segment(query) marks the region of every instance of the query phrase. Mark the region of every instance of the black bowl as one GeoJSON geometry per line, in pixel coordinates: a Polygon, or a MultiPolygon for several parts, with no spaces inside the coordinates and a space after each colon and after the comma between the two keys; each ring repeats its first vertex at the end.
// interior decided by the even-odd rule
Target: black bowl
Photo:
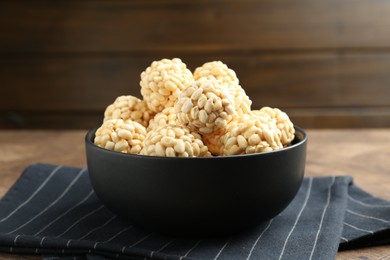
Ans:
{"type": "Polygon", "coordinates": [[[301,129],[295,126],[296,134],[292,145],[282,149],[270,152],[246,155],[204,158],[180,158],[134,155],[115,152],[98,147],[93,142],[96,129],[90,130],[86,136],[86,152],[89,175],[94,189],[98,197],[105,206],[120,217],[135,225],[158,232],[173,235],[207,236],[222,235],[238,232],[269,220],[285,209],[295,196],[303,180],[306,157],[307,134],[301,129]]]}

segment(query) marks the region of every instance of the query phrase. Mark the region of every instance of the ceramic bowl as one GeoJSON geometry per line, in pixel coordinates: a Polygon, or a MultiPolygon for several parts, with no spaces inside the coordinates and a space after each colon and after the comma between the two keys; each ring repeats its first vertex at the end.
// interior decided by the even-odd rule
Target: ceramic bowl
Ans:
{"type": "Polygon", "coordinates": [[[171,235],[198,236],[210,236],[231,234],[253,227],[273,218],[286,208],[295,196],[301,185],[304,175],[306,157],[307,135],[303,129],[295,127],[296,132],[294,140],[291,145],[285,148],[265,153],[220,157],[198,158],[175,158],[126,154],[103,149],[93,143],[96,129],[90,130],[85,137],[88,169],[92,185],[98,197],[105,206],[120,217],[133,224],[153,231],[171,235]]]}

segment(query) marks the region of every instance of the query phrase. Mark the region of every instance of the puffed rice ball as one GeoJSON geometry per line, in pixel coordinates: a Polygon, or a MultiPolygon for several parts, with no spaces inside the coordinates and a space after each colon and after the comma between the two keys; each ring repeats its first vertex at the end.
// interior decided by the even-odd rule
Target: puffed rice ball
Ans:
{"type": "Polygon", "coordinates": [[[204,64],[200,67],[196,68],[194,72],[194,79],[197,80],[201,78],[214,78],[220,81],[224,84],[229,91],[235,103],[235,107],[238,115],[246,114],[250,114],[252,102],[249,97],[245,92],[243,88],[239,85],[239,81],[234,70],[230,69],[227,65],[220,61],[214,61],[212,62],[208,62],[204,64]]]}
{"type": "Polygon", "coordinates": [[[141,87],[141,93],[149,108],[156,113],[160,112],[167,107],[173,107],[181,91],[192,84],[194,80],[191,71],[187,69],[187,65],[178,58],[173,59],[163,59],[159,61],[154,61],[145,71],[141,73],[141,79],[140,83],[141,87]]]}
{"type": "Polygon", "coordinates": [[[180,125],[174,107],[170,107],[166,108],[162,111],[156,114],[153,119],[150,120],[146,131],[150,131],[155,129],[159,127],[165,126],[169,124],[172,125],[180,125]]]}
{"type": "Polygon", "coordinates": [[[199,134],[190,131],[187,127],[171,125],[167,125],[151,131],[147,134],[143,143],[144,147],[141,152],[142,155],[162,156],[175,157],[210,157],[211,155],[206,145],[202,142],[201,137],[199,134]]]}
{"type": "Polygon", "coordinates": [[[231,155],[248,154],[266,152],[283,148],[282,144],[279,137],[280,136],[279,131],[275,124],[268,120],[264,117],[252,115],[244,115],[234,119],[227,127],[226,133],[221,138],[222,146],[221,151],[222,155],[231,155]]]}
{"type": "Polygon", "coordinates": [[[201,134],[211,134],[226,126],[232,119],[235,113],[234,101],[231,98],[228,92],[224,87],[220,85],[218,81],[214,79],[201,78],[181,93],[175,105],[175,109],[180,123],[201,134]]]}
{"type": "Polygon", "coordinates": [[[115,101],[107,107],[104,113],[104,121],[112,119],[119,119],[136,121],[147,128],[149,120],[153,117],[154,113],[147,107],[146,102],[136,97],[129,95],[123,95],[118,97],[117,97],[115,101]]]}
{"type": "Polygon", "coordinates": [[[104,122],[101,127],[96,130],[94,142],[97,145],[106,149],[124,153],[139,154],[143,147],[143,142],[147,133],[144,126],[134,121],[128,120],[125,121],[121,119],[112,119],[104,122]]]}
{"type": "Polygon", "coordinates": [[[259,110],[253,110],[252,113],[253,114],[267,117],[269,121],[274,121],[277,127],[280,131],[280,139],[284,147],[290,144],[294,138],[295,134],[295,131],[294,126],[289,117],[286,113],[277,108],[265,107],[264,107],[259,110]]]}
{"type": "Polygon", "coordinates": [[[237,84],[239,83],[239,79],[238,79],[234,70],[230,69],[227,65],[220,61],[211,61],[213,62],[208,62],[203,64],[202,66],[195,69],[194,74],[193,76],[195,80],[206,77],[211,76],[215,77],[216,79],[220,80],[224,83],[233,83],[237,84]]]}

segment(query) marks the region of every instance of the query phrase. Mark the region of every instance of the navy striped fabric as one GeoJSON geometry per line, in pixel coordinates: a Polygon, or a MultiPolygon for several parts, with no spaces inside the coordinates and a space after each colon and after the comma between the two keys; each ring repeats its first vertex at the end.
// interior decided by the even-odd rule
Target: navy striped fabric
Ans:
{"type": "Polygon", "coordinates": [[[228,237],[197,239],[187,239],[164,236],[159,234],[146,232],[119,219],[102,205],[93,192],[86,169],[42,164],[36,164],[27,168],[22,175],[0,202],[0,251],[15,253],[30,253],[42,255],[46,259],[103,259],[112,258],[135,259],[190,259],[215,260],[230,259],[238,260],[261,259],[334,259],[338,250],[385,244],[390,244],[390,202],[374,197],[355,186],[351,177],[345,176],[317,178],[305,178],[300,190],[288,208],[272,220],[242,234],[228,237]]]}

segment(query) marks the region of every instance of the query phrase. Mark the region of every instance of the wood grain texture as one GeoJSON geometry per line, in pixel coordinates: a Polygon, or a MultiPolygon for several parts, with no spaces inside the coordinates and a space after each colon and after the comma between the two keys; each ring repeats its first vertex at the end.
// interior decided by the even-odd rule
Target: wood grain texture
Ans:
{"type": "Polygon", "coordinates": [[[126,1],[2,1],[0,5],[0,28],[2,40],[0,44],[1,53],[22,52],[26,53],[47,52],[120,52],[176,51],[180,50],[204,52],[218,50],[290,49],[335,48],[370,48],[374,47],[388,48],[390,41],[390,20],[387,15],[390,11],[390,3],[385,0],[343,0],[314,1],[308,0],[292,1],[256,1],[252,0],[236,1],[231,0],[219,1],[126,1]]]}
{"type": "Polygon", "coordinates": [[[49,1],[5,0],[0,2],[0,129],[9,128],[89,128],[96,123],[99,113],[119,95],[130,94],[140,97],[139,75],[152,61],[164,58],[180,57],[192,70],[207,61],[222,60],[238,73],[242,85],[254,102],[253,107],[272,106],[291,111],[291,116],[302,127],[390,127],[390,121],[390,29],[390,2],[386,0],[270,1],[242,0],[193,1],[167,0],[117,0],[49,1]]]}
{"type": "MultiPolygon", "coordinates": [[[[349,175],[353,177],[355,184],[372,194],[379,197],[390,200],[390,190],[387,185],[390,181],[390,159],[390,128],[386,129],[338,130],[306,130],[309,136],[305,176],[349,175]]],[[[29,165],[37,162],[59,164],[82,167],[86,166],[84,145],[83,140],[86,130],[70,131],[6,131],[2,130],[0,134],[0,197],[7,191],[20,175],[23,169],[29,165]]],[[[336,257],[341,260],[352,259],[387,259],[390,254],[390,246],[381,246],[341,252],[336,257]]],[[[23,256],[1,253],[0,259],[41,259],[36,256],[23,256]]]]}
{"type": "MultiPolygon", "coordinates": [[[[189,54],[180,56],[191,71],[206,62],[220,59],[236,72],[242,86],[253,101],[255,108],[266,105],[288,107],[337,107],[360,106],[390,106],[390,74],[388,70],[390,66],[390,54],[323,53],[325,54],[276,54],[216,55],[198,56],[189,54]]],[[[116,96],[123,94],[129,94],[140,97],[140,74],[154,61],[165,57],[137,56],[80,57],[76,55],[59,59],[55,56],[35,58],[4,58],[0,60],[0,85],[5,86],[1,91],[0,110],[10,109],[27,110],[99,110],[103,109],[114,100],[116,96]]]]}
{"type": "MultiPolygon", "coordinates": [[[[390,127],[390,75],[387,71],[390,67],[390,55],[373,53],[367,54],[349,53],[264,54],[263,53],[238,55],[226,54],[226,56],[213,55],[201,56],[186,54],[180,56],[192,71],[205,62],[221,58],[230,67],[236,71],[242,86],[253,101],[253,108],[257,109],[263,106],[279,107],[289,113],[296,123],[304,127],[390,127]]],[[[36,128],[89,128],[94,126],[106,107],[119,95],[133,95],[141,98],[139,84],[140,74],[155,59],[159,59],[165,57],[138,56],[74,56],[58,58],[55,56],[48,55],[38,58],[34,57],[6,58],[0,60],[0,85],[4,86],[0,91],[0,127],[5,128],[19,127],[36,128]]]]}

